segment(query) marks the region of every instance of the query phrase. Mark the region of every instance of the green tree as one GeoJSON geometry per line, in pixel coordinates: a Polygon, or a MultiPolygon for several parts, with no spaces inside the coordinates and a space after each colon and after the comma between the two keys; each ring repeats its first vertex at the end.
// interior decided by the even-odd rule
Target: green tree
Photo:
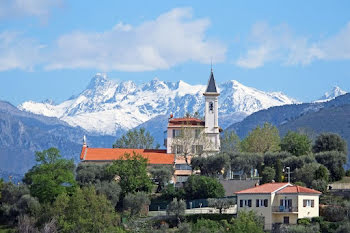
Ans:
{"type": "Polygon", "coordinates": [[[139,216],[144,212],[146,212],[142,210],[148,209],[149,203],[150,205],[150,200],[147,193],[143,192],[138,192],[134,193],[128,193],[125,197],[123,201],[123,206],[124,210],[130,210],[131,214],[131,215],[136,216],[136,215],[139,216]]]}
{"type": "Polygon", "coordinates": [[[130,154],[125,154],[122,159],[114,161],[112,165],[107,168],[109,174],[117,179],[121,188],[121,193],[122,199],[128,193],[134,193],[143,191],[146,192],[150,192],[152,187],[152,183],[147,173],[147,159],[135,153],[131,156],[130,154]]]}
{"type": "Polygon", "coordinates": [[[223,137],[222,135],[220,139],[221,152],[230,153],[234,152],[238,152],[241,150],[240,147],[240,140],[236,133],[233,131],[224,131],[223,137]]]}
{"type": "Polygon", "coordinates": [[[311,188],[312,188],[319,191],[323,193],[326,193],[327,192],[327,188],[328,184],[325,180],[321,179],[316,179],[318,180],[313,180],[311,184],[311,188]]]}
{"type": "Polygon", "coordinates": [[[184,185],[185,194],[188,200],[189,199],[195,199],[210,198],[214,198],[223,197],[225,193],[223,186],[217,179],[209,177],[203,176],[193,175],[192,174],[184,185]]]}
{"type": "Polygon", "coordinates": [[[211,207],[218,209],[219,209],[220,214],[222,214],[222,211],[229,208],[234,205],[236,204],[236,200],[232,198],[209,198],[208,201],[208,206],[211,207]]]}
{"type": "Polygon", "coordinates": [[[263,155],[264,164],[265,166],[274,167],[276,166],[277,160],[283,161],[288,158],[292,157],[292,155],[288,152],[268,152],[263,155]]]}
{"type": "Polygon", "coordinates": [[[307,135],[298,133],[297,132],[289,131],[284,137],[281,142],[281,150],[283,151],[287,151],[296,156],[299,156],[308,154],[311,150],[311,141],[309,137],[307,135]]]}
{"type": "Polygon", "coordinates": [[[65,192],[72,193],[76,184],[74,177],[74,165],[73,160],[62,159],[62,157],[59,153],[59,150],[55,148],[51,148],[40,152],[36,152],[36,158],[37,164],[25,174],[25,176],[23,180],[29,187],[31,195],[38,198],[41,203],[54,201],[57,196],[65,192]]]}
{"type": "Polygon", "coordinates": [[[329,170],[330,174],[330,181],[336,181],[341,180],[344,175],[345,175],[345,171],[343,167],[345,164],[347,159],[346,155],[342,152],[336,151],[324,151],[326,152],[322,152],[315,154],[316,161],[321,164],[323,165],[329,170]]]}
{"type": "Polygon", "coordinates": [[[107,171],[107,164],[84,163],[79,163],[76,170],[76,181],[77,181],[79,185],[83,186],[90,185],[103,181],[111,180],[113,177],[110,176],[107,171]]]}
{"type": "Polygon", "coordinates": [[[271,181],[275,178],[276,174],[275,169],[271,167],[265,167],[262,172],[262,183],[268,183],[273,182],[271,181]]]}
{"type": "Polygon", "coordinates": [[[64,193],[60,194],[54,202],[50,210],[50,214],[53,218],[57,219],[57,223],[60,229],[60,232],[90,232],[94,233],[105,232],[114,232],[119,224],[120,220],[112,205],[106,198],[104,195],[97,195],[93,187],[85,187],[81,189],[77,187],[76,191],[71,196],[64,193]]]}
{"type": "Polygon", "coordinates": [[[173,174],[173,170],[172,167],[166,166],[154,166],[150,171],[152,177],[158,184],[157,192],[161,192],[164,188],[167,183],[171,180],[173,174]]]}
{"type": "Polygon", "coordinates": [[[233,225],[231,232],[236,233],[253,233],[251,232],[258,233],[263,233],[264,223],[262,218],[256,215],[256,213],[252,211],[239,211],[237,215],[237,218],[234,220],[233,225]]]}
{"type": "Polygon", "coordinates": [[[314,153],[316,153],[328,151],[337,151],[342,153],[347,154],[347,145],[345,140],[341,138],[338,134],[330,133],[323,133],[318,136],[315,141],[312,149],[314,153]]]}
{"type": "Polygon", "coordinates": [[[127,148],[142,149],[146,149],[159,148],[159,145],[154,146],[154,139],[150,134],[149,132],[144,129],[146,128],[138,128],[140,129],[136,129],[130,130],[120,138],[113,144],[113,148],[127,148]]]}
{"type": "Polygon", "coordinates": [[[252,131],[249,134],[241,143],[241,147],[242,151],[247,152],[257,153],[274,152],[280,151],[280,141],[279,132],[277,128],[268,123],[265,123],[263,127],[258,126],[252,131]]]}
{"type": "Polygon", "coordinates": [[[314,175],[314,179],[319,180],[324,180],[326,182],[330,181],[329,180],[329,178],[330,174],[328,170],[324,165],[320,165],[318,169],[316,170],[314,175]]]}
{"type": "Polygon", "coordinates": [[[283,169],[282,164],[280,159],[277,159],[275,166],[275,181],[278,182],[282,182],[283,169]]]}
{"type": "Polygon", "coordinates": [[[222,224],[220,222],[212,220],[206,219],[198,219],[197,222],[192,225],[192,233],[213,233],[213,232],[217,233],[221,233],[226,232],[226,230],[222,224]]]}
{"type": "Polygon", "coordinates": [[[119,200],[121,191],[121,187],[120,186],[116,181],[112,180],[110,181],[100,181],[94,184],[97,194],[104,195],[105,195],[107,199],[111,202],[113,206],[116,206],[119,200]]]}
{"type": "Polygon", "coordinates": [[[215,155],[206,157],[193,157],[191,161],[192,168],[201,170],[201,175],[209,176],[213,177],[217,177],[223,174],[223,171],[228,170],[230,163],[230,159],[228,155],[224,154],[217,154],[219,155],[215,155]]]}
{"type": "Polygon", "coordinates": [[[319,169],[320,165],[321,164],[315,163],[311,163],[304,165],[302,168],[298,169],[295,170],[292,177],[292,180],[297,181],[303,182],[307,187],[311,187],[312,183],[312,182],[315,178],[315,174],[318,169],[319,169]]]}
{"type": "Polygon", "coordinates": [[[166,211],[168,216],[171,216],[175,218],[177,222],[177,226],[178,225],[181,223],[181,219],[184,217],[186,208],[186,204],[185,201],[180,199],[174,198],[169,204],[166,211]]]}
{"type": "Polygon", "coordinates": [[[243,172],[247,177],[251,172],[251,171],[258,167],[263,162],[263,158],[262,154],[258,153],[230,153],[229,156],[230,156],[231,164],[231,170],[235,172],[243,172]]]}

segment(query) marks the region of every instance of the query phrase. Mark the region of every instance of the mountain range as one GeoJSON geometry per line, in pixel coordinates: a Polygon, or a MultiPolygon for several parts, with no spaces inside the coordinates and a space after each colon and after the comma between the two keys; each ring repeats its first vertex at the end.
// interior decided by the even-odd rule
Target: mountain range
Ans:
{"type": "MultiPolygon", "coordinates": [[[[168,115],[172,114],[176,117],[181,117],[188,113],[193,113],[197,112],[203,116],[204,102],[203,93],[205,90],[206,85],[191,85],[183,81],[173,82],[167,82],[156,79],[154,79],[149,82],[138,85],[131,81],[117,82],[108,78],[105,74],[96,74],[85,90],[78,95],[67,100],[59,104],[55,104],[49,101],[41,102],[26,101],[17,107],[22,110],[50,117],[56,117],[66,122],[72,126],[79,126],[91,133],[107,135],[119,135],[127,130],[134,128],[152,119],[161,115],[168,115]]],[[[240,121],[249,115],[260,110],[275,106],[298,103],[296,100],[287,96],[280,92],[264,92],[244,85],[234,80],[219,84],[218,86],[220,93],[219,119],[221,127],[224,128],[236,122],[240,121]]]]}

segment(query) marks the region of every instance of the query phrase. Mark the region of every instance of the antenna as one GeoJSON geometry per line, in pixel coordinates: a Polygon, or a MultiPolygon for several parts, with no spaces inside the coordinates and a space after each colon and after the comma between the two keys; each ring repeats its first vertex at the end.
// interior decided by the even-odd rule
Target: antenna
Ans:
{"type": "Polygon", "coordinates": [[[212,66],[212,56],[211,59],[211,73],[213,71],[212,66]]]}

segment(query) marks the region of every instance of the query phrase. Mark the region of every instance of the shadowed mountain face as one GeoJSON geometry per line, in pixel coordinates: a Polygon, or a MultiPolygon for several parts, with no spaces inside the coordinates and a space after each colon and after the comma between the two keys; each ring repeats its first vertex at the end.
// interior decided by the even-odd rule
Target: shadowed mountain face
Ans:
{"type": "Polygon", "coordinates": [[[115,138],[106,136],[90,135],[83,129],[76,127],[71,127],[66,123],[56,118],[37,115],[19,110],[15,107],[7,102],[0,101],[0,174],[22,174],[32,167],[35,161],[34,152],[47,149],[51,147],[55,147],[59,149],[64,157],[78,161],[81,148],[83,135],[88,135],[89,143],[93,146],[106,146],[111,147],[115,138]]]}

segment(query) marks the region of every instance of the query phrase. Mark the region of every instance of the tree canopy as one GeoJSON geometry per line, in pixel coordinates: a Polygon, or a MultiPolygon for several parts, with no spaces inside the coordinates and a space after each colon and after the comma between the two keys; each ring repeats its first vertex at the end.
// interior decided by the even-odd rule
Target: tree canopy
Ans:
{"type": "Polygon", "coordinates": [[[230,163],[230,159],[228,155],[224,154],[217,154],[219,155],[215,155],[206,157],[193,157],[191,161],[191,164],[194,169],[200,169],[202,175],[210,176],[215,177],[222,175],[225,170],[228,170],[230,163]]]}
{"type": "Polygon", "coordinates": [[[341,138],[338,134],[330,133],[323,133],[318,136],[315,141],[312,149],[314,153],[316,153],[328,151],[338,151],[347,154],[347,145],[345,140],[341,138]]]}
{"type": "Polygon", "coordinates": [[[136,129],[130,130],[120,138],[116,140],[117,141],[113,144],[113,148],[127,148],[144,149],[148,149],[157,148],[160,146],[158,145],[154,145],[154,139],[150,134],[145,128],[138,128],[140,129],[136,129]]]}
{"type": "Polygon", "coordinates": [[[222,135],[220,139],[221,152],[231,153],[234,152],[239,152],[240,150],[240,143],[241,143],[240,139],[234,131],[224,131],[223,137],[222,135]]]}
{"type": "Polygon", "coordinates": [[[76,184],[74,177],[74,164],[72,160],[66,160],[61,158],[63,157],[59,154],[59,150],[55,148],[51,148],[40,152],[36,152],[36,158],[37,164],[25,174],[25,176],[23,180],[29,187],[31,195],[38,198],[40,202],[50,202],[54,201],[57,196],[63,193],[68,192],[70,193],[74,191],[74,188],[76,184]]]}
{"type": "Polygon", "coordinates": [[[184,185],[185,194],[187,198],[187,199],[191,200],[192,199],[213,198],[223,197],[225,193],[223,186],[217,179],[209,177],[203,176],[193,175],[189,177],[187,181],[184,185]]]}
{"type": "Polygon", "coordinates": [[[272,152],[276,152],[280,150],[280,140],[279,133],[278,129],[274,126],[268,123],[264,123],[263,127],[258,126],[252,131],[249,134],[241,143],[241,147],[242,151],[247,152],[259,153],[272,152]]]}
{"type": "Polygon", "coordinates": [[[281,142],[281,149],[282,151],[286,151],[296,156],[299,156],[308,154],[311,150],[311,141],[309,137],[305,134],[301,134],[296,132],[290,131],[283,137],[283,138],[281,142]]]}

